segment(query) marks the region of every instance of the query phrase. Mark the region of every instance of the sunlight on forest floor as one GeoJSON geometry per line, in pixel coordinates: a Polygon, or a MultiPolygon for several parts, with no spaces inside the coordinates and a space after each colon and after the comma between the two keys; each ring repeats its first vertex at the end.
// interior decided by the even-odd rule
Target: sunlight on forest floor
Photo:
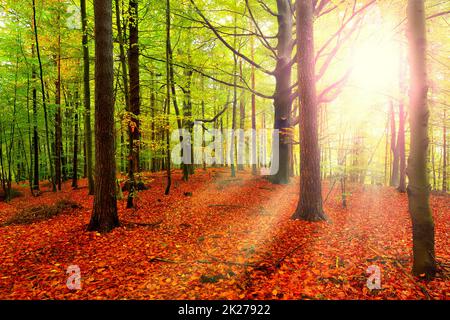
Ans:
{"type": "MultiPolygon", "coordinates": [[[[410,220],[407,211],[407,196],[379,186],[349,186],[348,209],[342,209],[340,193],[336,187],[325,204],[326,213],[331,219],[330,223],[312,223],[290,219],[296,204],[298,183],[296,178],[289,186],[273,185],[261,177],[254,177],[248,172],[238,172],[237,178],[230,178],[228,168],[215,168],[204,172],[200,168],[188,183],[178,182],[181,173],[175,172],[176,181],[170,196],[162,196],[165,185],[164,174],[144,175],[151,189],[138,193],[137,209],[125,209],[126,199],[118,202],[121,227],[106,235],[85,231],[91,213],[92,198],[87,196],[86,182],[82,180],[81,189],[72,191],[67,183],[61,193],[44,192],[41,197],[33,198],[24,190],[24,195],[13,200],[10,204],[0,203],[0,224],[20,208],[53,203],[58,199],[70,198],[82,205],[83,209],[69,209],[66,213],[48,220],[29,225],[0,227],[1,266],[4,266],[0,280],[0,298],[67,299],[335,299],[448,299],[449,283],[441,273],[434,281],[427,283],[416,280],[409,275],[411,264],[410,220]],[[66,270],[69,265],[79,265],[82,277],[82,290],[71,291],[66,288],[66,270]],[[382,289],[370,291],[365,285],[369,275],[365,272],[370,265],[377,265],[381,270],[382,289]]],[[[436,224],[436,251],[439,262],[449,261],[449,218],[448,197],[432,196],[431,201],[436,224]]],[[[328,183],[324,182],[324,194],[328,194],[328,183]]]]}

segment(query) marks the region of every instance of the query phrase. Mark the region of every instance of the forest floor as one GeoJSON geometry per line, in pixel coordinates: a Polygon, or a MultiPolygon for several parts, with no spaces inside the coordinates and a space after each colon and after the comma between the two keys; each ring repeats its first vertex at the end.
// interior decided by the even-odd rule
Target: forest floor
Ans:
{"type": "MultiPolygon", "coordinates": [[[[0,202],[0,299],[450,299],[450,199],[448,195],[430,197],[436,226],[436,255],[441,270],[435,280],[428,282],[410,276],[412,246],[410,221],[407,209],[407,195],[398,193],[395,189],[376,186],[351,186],[346,209],[342,209],[339,190],[332,190],[324,207],[331,222],[312,223],[290,220],[298,198],[298,180],[294,179],[290,185],[274,185],[260,177],[254,177],[247,172],[239,172],[237,178],[230,178],[228,169],[219,168],[206,171],[199,169],[189,182],[180,182],[180,171],[174,173],[174,184],[169,196],[164,196],[165,180],[164,174],[145,174],[144,178],[150,186],[149,190],[138,192],[137,209],[125,209],[126,199],[118,201],[119,215],[122,226],[107,234],[85,231],[91,214],[93,197],[87,195],[86,180],[80,180],[81,189],[72,190],[69,181],[58,194],[46,190],[40,197],[32,197],[27,187],[22,187],[23,195],[14,199],[8,204],[0,202]],[[60,199],[69,199],[79,204],[81,208],[70,208],[50,219],[25,225],[4,225],[6,221],[19,210],[45,204],[53,205],[60,199]],[[71,291],[66,286],[69,265],[79,265],[83,284],[81,290],[71,291]],[[371,290],[367,288],[368,268],[373,264],[381,269],[381,290],[371,290]]],[[[328,183],[324,183],[324,196],[328,194],[328,183]]]]}

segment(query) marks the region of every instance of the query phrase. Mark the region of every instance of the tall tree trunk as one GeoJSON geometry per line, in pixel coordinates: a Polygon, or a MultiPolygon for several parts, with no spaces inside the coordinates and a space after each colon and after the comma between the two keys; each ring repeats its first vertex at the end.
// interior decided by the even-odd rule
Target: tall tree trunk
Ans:
{"type": "Polygon", "coordinates": [[[170,0],[166,0],[166,101],[167,123],[166,136],[167,160],[166,164],[167,172],[167,183],[165,191],[165,195],[169,195],[172,181],[171,176],[171,165],[170,142],[170,107],[172,75],[171,60],[171,45],[170,41],[171,29],[171,19],[170,15],[171,13],[170,4],[170,0]]]}
{"type": "Polygon", "coordinates": [[[113,54],[112,31],[112,3],[108,0],[94,0],[95,30],[95,141],[96,153],[95,172],[95,192],[93,213],[88,228],[91,231],[108,232],[119,225],[119,221],[117,211],[116,188],[116,169],[114,143],[114,112],[113,89],[113,54]]]}
{"type": "Polygon", "coordinates": [[[402,193],[406,192],[406,166],[405,143],[405,119],[404,106],[403,101],[400,101],[399,108],[399,127],[398,132],[397,145],[399,161],[399,178],[398,191],[402,193]]]}
{"type": "MultiPolygon", "coordinates": [[[[205,150],[206,146],[205,135],[206,131],[204,125],[202,128],[202,151],[201,153],[203,170],[206,170],[206,165],[205,150]]],[[[202,119],[205,119],[205,102],[203,98],[202,97],[201,103],[202,119]]],[[[204,82],[204,78],[202,74],[201,79],[201,87],[203,93],[205,89],[204,82]]],[[[213,129],[216,130],[217,126],[217,120],[215,120],[213,124],[213,129]]],[[[214,114],[216,114],[216,108],[214,104],[214,114]]],[[[215,166],[215,163],[212,165],[215,166]]]]}
{"type": "Polygon", "coordinates": [[[190,141],[188,142],[190,145],[190,163],[184,163],[184,161],[182,165],[183,173],[183,180],[187,182],[189,175],[194,174],[194,164],[193,154],[194,156],[192,133],[193,124],[192,117],[192,96],[191,91],[193,72],[191,68],[192,61],[191,52],[191,41],[189,37],[187,47],[188,61],[187,66],[184,70],[184,75],[186,83],[184,90],[183,115],[183,127],[190,135],[190,141]]]}
{"type": "Polygon", "coordinates": [[[442,155],[443,161],[443,166],[442,173],[443,171],[442,188],[443,192],[447,192],[447,128],[446,124],[447,118],[447,113],[445,107],[447,106],[444,106],[443,127],[443,151],[442,155]]]}
{"type": "Polygon", "coordinates": [[[397,143],[398,152],[400,165],[399,172],[399,178],[398,191],[402,193],[406,192],[406,166],[405,143],[405,118],[406,118],[404,110],[404,95],[406,90],[405,81],[405,74],[406,70],[402,52],[404,50],[400,50],[399,73],[399,91],[400,95],[399,106],[399,125],[397,143]]]}
{"type": "Polygon", "coordinates": [[[393,158],[392,165],[392,169],[390,182],[390,186],[398,186],[399,180],[399,157],[396,139],[397,132],[396,134],[395,114],[393,102],[391,101],[390,109],[391,137],[391,150],[393,158]]]}
{"type": "MultiPolygon", "coordinates": [[[[127,208],[131,208],[134,207],[133,201],[135,194],[135,187],[136,185],[134,172],[139,172],[139,145],[140,135],[139,128],[140,100],[139,71],[139,58],[138,35],[138,4],[136,0],[129,0],[129,31],[130,35],[129,44],[128,55],[129,77],[130,81],[129,94],[129,113],[130,117],[128,126],[129,130],[129,151],[128,180],[129,190],[127,201],[127,208]]],[[[126,78],[126,73],[124,77],[126,78]]]]}
{"type": "Polygon", "coordinates": [[[301,219],[309,221],[327,220],[322,205],[322,190],[320,172],[320,152],[318,140],[318,128],[317,124],[318,120],[315,72],[314,44],[313,21],[313,0],[297,0],[297,21],[296,25],[297,31],[298,71],[299,92],[300,100],[300,120],[299,124],[300,136],[300,193],[298,205],[296,211],[293,216],[294,219],[301,219]]]}
{"type": "Polygon", "coordinates": [[[75,92],[75,100],[74,131],[73,156],[72,177],[72,187],[74,188],[78,188],[78,161],[79,129],[78,108],[79,103],[78,90],[78,88],[75,92]]]}
{"type": "Polygon", "coordinates": [[[129,70],[130,88],[129,86],[130,94],[130,110],[132,114],[134,123],[132,152],[134,172],[140,172],[140,161],[139,157],[140,153],[140,128],[139,124],[140,106],[140,85],[139,62],[138,26],[138,0],[129,0],[129,41],[128,60],[129,70]]]}
{"type": "MultiPolygon", "coordinates": [[[[239,130],[238,145],[238,170],[243,172],[244,168],[245,154],[245,132],[244,134],[245,126],[245,101],[244,90],[242,90],[240,99],[239,104],[239,126],[240,132],[239,130]]],[[[239,65],[240,73],[240,77],[243,78],[243,71],[242,60],[240,60],[240,67],[239,65]]]]}
{"type": "MultiPolygon", "coordinates": [[[[231,164],[230,169],[231,167],[231,177],[236,177],[235,160],[235,131],[236,127],[237,105],[237,77],[238,59],[237,55],[233,52],[233,95],[231,129],[230,140],[229,145],[230,143],[230,151],[229,155],[231,164]]],[[[237,12],[234,15],[234,43],[233,47],[236,48],[237,46],[237,12]]]]}
{"type": "Polygon", "coordinates": [[[413,274],[417,276],[434,277],[436,272],[434,226],[432,214],[429,204],[429,195],[430,189],[427,172],[428,126],[429,112],[427,102],[427,95],[428,91],[426,65],[426,38],[424,0],[408,0],[407,13],[407,20],[410,69],[410,110],[409,114],[410,128],[410,151],[407,171],[409,182],[407,189],[409,202],[409,211],[412,219],[413,239],[413,274]]]}
{"type": "MultiPolygon", "coordinates": [[[[56,110],[55,115],[55,183],[59,191],[61,191],[62,184],[61,173],[61,165],[62,143],[62,129],[61,106],[61,68],[60,53],[61,39],[59,34],[58,39],[58,43],[56,63],[57,65],[57,79],[55,85],[56,90],[55,97],[56,110]]],[[[60,18],[58,16],[58,24],[60,18]]]]}
{"type": "MultiPolygon", "coordinates": [[[[31,159],[33,159],[33,163],[34,167],[33,172],[33,184],[32,189],[35,193],[39,193],[40,188],[39,187],[39,143],[38,124],[37,101],[36,76],[37,78],[36,69],[33,63],[32,68],[32,87],[33,85],[32,94],[33,121],[33,148],[34,154],[31,155],[31,159]]],[[[33,43],[32,48],[32,53],[33,59],[35,54],[35,47],[33,43]]]]}
{"type": "Polygon", "coordinates": [[[277,0],[277,5],[278,13],[277,17],[278,23],[278,29],[277,40],[278,38],[277,51],[278,57],[275,72],[276,87],[274,97],[274,110],[275,114],[274,125],[274,129],[279,130],[279,149],[272,152],[278,152],[278,170],[271,178],[272,182],[278,184],[285,184],[289,182],[290,170],[290,150],[289,145],[291,142],[290,136],[291,108],[292,104],[291,91],[291,77],[292,65],[291,61],[292,49],[292,36],[293,18],[291,7],[290,0],[277,0]]]}
{"type": "Polygon", "coordinates": [[[92,136],[91,121],[90,80],[90,70],[88,38],[86,7],[86,0],[80,0],[82,27],[83,36],[82,34],[83,58],[83,76],[84,98],[84,142],[86,150],[85,152],[86,156],[86,174],[88,182],[89,195],[94,195],[93,163],[92,136]]]}
{"type": "MultiPolygon", "coordinates": [[[[253,93],[256,89],[256,85],[255,68],[252,64],[251,69],[251,86],[252,90],[251,101],[251,112],[252,134],[252,139],[251,143],[252,151],[251,149],[252,157],[252,174],[255,175],[257,174],[257,154],[256,123],[256,95],[253,93]]],[[[250,40],[251,42],[251,59],[254,60],[254,37],[252,36],[250,40]]]]}
{"type": "Polygon", "coordinates": [[[156,130],[155,126],[156,106],[155,82],[155,78],[154,74],[155,74],[152,70],[151,73],[151,91],[150,95],[151,127],[151,141],[152,145],[151,152],[151,172],[156,172],[157,160],[155,156],[156,150],[155,146],[157,142],[156,139],[157,136],[155,130],[156,130]]]}
{"type": "Polygon", "coordinates": [[[44,116],[46,139],[46,144],[50,175],[53,191],[56,191],[56,187],[55,180],[51,175],[53,174],[53,164],[52,159],[50,142],[49,135],[48,121],[47,112],[47,105],[45,95],[45,89],[43,75],[43,68],[40,53],[38,32],[36,16],[36,9],[35,0],[32,0],[33,14],[33,21],[36,50],[39,65],[40,79],[42,95],[42,100],[44,112],[44,116]]]}

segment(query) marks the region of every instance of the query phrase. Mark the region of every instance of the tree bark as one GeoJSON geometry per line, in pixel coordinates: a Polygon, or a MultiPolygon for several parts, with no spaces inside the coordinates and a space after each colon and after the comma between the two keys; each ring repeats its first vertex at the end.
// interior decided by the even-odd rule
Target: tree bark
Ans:
{"type": "Polygon", "coordinates": [[[405,81],[405,65],[403,57],[402,50],[401,50],[399,62],[399,100],[399,125],[397,143],[398,152],[400,165],[399,172],[399,178],[398,191],[402,193],[406,192],[406,166],[405,143],[405,118],[406,118],[404,110],[404,95],[406,90],[405,81]]]}
{"type": "Polygon", "coordinates": [[[108,232],[119,225],[119,221],[117,212],[116,191],[116,171],[114,143],[114,112],[113,89],[113,54],[112,31],[112,3],[108,0],[94,0],[95,30],[95,140],[96,153],[95,174],[95,184],[94,210],[88,228],[91,231],[108,232]]]}
{"type": "Polygon", "coordinates": [[[447,113],[444,105],[443,129],[443,151],[442,155],[443,161],[443,171],[442,169],[443,174],[442,187],[443,192],[447,192],[447,142],[447,128],[446,124],[447,118],[447,113]]]}
{"type": "MultiPolygon", "coordinates": [[[[32,77],[31,75],[33,89],[32,90],[32,98],[33,120],[33,150],[34,152],[31,157],[34,161],[33,162],[34,167],[33,172],[33,183],[32,190],[35,192],[39,192],[40,189],[39,184],[39,143],[38,124],[37,101],[36,76],[37,78],[36,69],[34,65],[32,67],[32,77]]],[[[35,54],[35,47],[33,43],[32,48],[32,53],[33,59],[35,54]]]]}
{"type": "Polygon", "coordinates": [[[393,158],[392,165],[391,177],[390,182],[390,186],[394,187],[398,186],[399,180],[399,155],[398,151],[396,138],[397,136],[395,118],[395,114],[393,102],[391,100],[390,110],[390,114],[391,114],[390,118],[391,134],[391,150],[393,158]]]}
{"type": "Polygon", "coordinates": [[[405,119],[404,106],[403,101],[400,101],[399,108],[399,127],[398,132],[397,145],[399,161],[399,182],[397,190],[402,193],[406,192],[406,166],[405,143],[405,119]]]}
{"type": "Polygon", "coordinates": [[[427,104],[427,91],[428,93],[426,66],[426,38],[424,0],[408,0],[407,13],[407,23],[409,50],[410,72],[411,76],[410,83],[410,151],[407,171],[409,182],[407,189],[409,204],[409,210],[412,221],[413,237],[413,275],[425,277],[429,279],[434,277],[436,272],[434,228],[432,213],[429,204],[429,195],[430,189],[427,172],[428,128],[429,111],[427,104]]]}
{"type": "Polygon", "coordinates": [[[52,160],[50,143],[49,134],[48,122],[47,111],[47,105],[45,95],[45,90],[43,74],[43,68],[40,54],[39,43],[38,31],[36,17],[36,9],[35,0],[32,0],[33,16],[33,23],[35,40],[36,50],[39,65],[40,79],[42,95],[42,100],[44,112],[44,116],[46,139],[46,146],[49,166],[50,176],[53,191],[56,191],[56,187],[55,180],[51,175],[53,174],[53,164],[52,160]]]}
{"type": "Polygon", "coordinates": [[[132,138],[133,142],[132,146],[133,168],[134,172],[140,172],[140,161],[139,157],[140,151],[140,133],[139,118],[140,112],[140,84],[139,61],[138,27],[138,0],[129,0],[129,44],[128,57],[129,75],[130,85],[129,89],[130,103],[130,110],[132,114],[132,120],[134,124],[134,129],[132,133],[132,138]]]}
{"type": "MultiPolygon", "coordinates": [[[[139,145],[140,135],[139,128],[140,100],[139,69],[139,58],[138,35],[138,4],[136,0],[129,0],[129,32],[130,36],[128,54],[128,61],[130,85],[129,90],[129,114],[130,116],[128,128],[129,132],[129,154],[128,179],[129,191],[127,201],[127,208],[131,208],[134,207],[133,198],[134,200],[136,183],[134,173],[140,171],[139,158],[139,145]]],[[[123,77],[126,78],[126,73],[123,77]]]]}
{"type": "MultiPolygon", "coordinates": [[[[251,112],[252,134],[252,140],[251,144],[252,150],[251,149],[252,157],[252,175],[257,175],[257,154],[256,123],[256,96],[253,92],[256,90],[256,86],[255,67],[251,65],[251,86],[252,90],[251,101],[251,112]]],[[[251,59],[254,60],[254,37],[251,37],[250,41],[251,43],[251,59]]]]}
{"type": "Polygon", "coordinates": [[[92,138],[91,115],[90,72],[89,51],[87,29],[86,0],[80,0],[82,27],[83,66],[83,75],[84,97],[84,138],[86,161],[86,174],[88,181],[89,196],[94,194],[93,164],[92,138]]]}
{"type": "Polygon", "coordinates": [[[74,126],[74,135],[73,152],[72,173],[72,187],[74,188],[78,188],[78,158],[79,136],[79,127],[78,108],[79,102],[78,91],[79,90],[75,91],[75,105],[74,126]]]}
{"type": "MultiPolygon", "coordinates": [[[[245,153],[245,131],[244,133],[245,127],[245,103],[244,90],[242,90],[240,99],[239,104],[239,126],[240,132],[239,130],[238,145],[238,171],[243,171],[244,169],[245,153]]],[[[242,79],[243,75],[243,71],[242,60],[240,60],[240,76],[242,79]]]]}
{"type": "Polygon", "coordinates": [[[171,64],[171,45],[170,41],[171,29],[171,19],[170,15],[171,11],[170,6],[170,0],[166,0],[166,105],[167,119],[166,124],[167,128],[165,134],[166,134],[167,162],[166,160],[167,178],[167,183],[165,191],[165,195],[169,195],[172,182],[171,173],[171,165],[170,142],[170,119],[169,121],[170,113],[171,85],[172,81],[171,64]]]}
{"type": "Polygon", "coordinates": [[[277,0],[277,5],[278,13],[277,17],[278,23],[278,36],[277,53],[278,57],[275,71],[276,87],[274,95],[274,110],[275,114],[274,125],[274,129],[279,130],[278,171],[271,177],[271,181],[276,184],[286,184],[289,182],[290,164],[290,150],[289,146],[291,142],[290,135],[290,122],[292,101],[291,96],[291,75],[292,65],[291,61],[292,49],[292,37],[293,17],[291,9],[291,5],[289,0],[277,0]]]}
{"type": "MultiPolygon", "coordinates": [[[[61,168],[62,142],[62,128],[61,105],[61,66],[60,55],[61,39],[59,34],[58,39],[57,58],[56,62],[57,66],[57,79],[55,83],[56,92],[55,95],[56,112],[55,115],[55,184],[60,192],[62,187],[61,168]]],[[[58,16],[58,25],[60,19],[58,16]]]]}
{"type": "Polygon", "coordinates": [[[320,153],[318,139],[318,128],[317,124],[318,120],[316,86],[314,48],[313,15],[313,0],[297,0],[297,24],[298,75],[300,104],[300,120],[299,124],[300,138],[300,192],[298,205],[292,219],[301,219],[309,221],[314,221],[327,220],[322,205],[322,191],[320,171],[320,153]]]}

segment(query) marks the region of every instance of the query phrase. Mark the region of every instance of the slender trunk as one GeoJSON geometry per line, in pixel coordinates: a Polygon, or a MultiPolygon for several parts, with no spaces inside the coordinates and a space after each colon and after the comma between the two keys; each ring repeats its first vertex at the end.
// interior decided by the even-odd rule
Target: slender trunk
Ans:
{"type": "Polygon", "coordinates": [[[385,146],[385,154],[384,165],[385,163],[384,170],[384,184],[388,186],[389,180],[389,135],[389,113],[387,113],[386,131],[385,146]]]}
{"type": "Polygon", "coordinates": [[[406,192],[406,166],[405,143],[405,121],[404,106],[403,102],[400,102],[399,107],[399,124],[397,144],[399,161],[399,178],[398,191],[402,193],[406,192]]]}
{"type": "Polygon", "coordinates": [[[298,75],[300,102],[300,120],[299,124],[300,144],[300,193],[298,205],[296,211],[293,216],[294,219],[301,219],[309,221],[314,221],[327,220],[322,207],[322,190],[320,172],[320,152],[318,140],[318,129],[317,124],[318,120],[315,73],[314,44],[313,21],[313,0],[297,0],[297,6],[296,10],[297,14],[297,39],[298,61],[298,75]]]}
{"type": "Polygon", "coordinates": [[[88,228],[89,231],[108,232],[119,225],[119,221],[117,211],[116,188],[116,171],[114,141],[114,112],[113,89],[113,54],[112,31],[112,10],[111,1],[107,0],[94,0],[95,32],[95,137],[96,156],[95,169],[96,180],[93,213],[88,228]]]}
{"type": "Polygon", "coordinates": [[[60,52],[61,40],[59,35],[58,40],[58,50],[56,63],[57,65],[57,79],[55,85],[56,91],[55,102],[56,106],[55,121],[55,183],[60,192],[62,187],[61,170],[61,165],[62,143],[62,129],[61,106],[61,69],[60,52]]]}
{"type": "Polygon", "coordinates": [[[184,161],[182,165],[183,173],[183,180],[187,182],[189,175],[193,175],[194,171],[193,147],[192,132],[193,125],[192,118],[192,101],[191,88],[193,72],[190,66],[192,63],[190,44],[190,39],[188,39],[189,42],[187,46],[188,48],[188,66],[184,70],[184,76],[186,80],[186,85],[184,89],[183,115],[183,128],[190,134],[190,138],[188,142],[187,142],[190,146],[190,163],[184,163],[184,161]]]}
{"type": "Polygon", "coordinates": [[[130,108],[133,115],[134,128],[133,133],[133,149],[132,153],[133,159],[134,171],[140,173],[140,124],[139,120],[140,110],[140,85],[139,62],[138,26],[138,0],[129,0],[129,43],[128,60],[130,84],[130,108]]]}
{"type": "MultiPolygon", "coordinates": [[[[251,99],[251,112],[252,134],[252,140],[251,144],[252,150],[251,149],[252,155],[252,174],[255,175],[257,174],[257,154],[256,123],[256,95],[252,92],[251,99]]],[[[251,87],[254,93],[256,89],[256,85],[255,68],[252,64],[251,71],[251,87]]],[[[251,59],[254,60],[254,37],[251,37],[250,42],[251,40],[251,59]]]]}
{"type": "MultiPolygon", "coordinates": [[[[32,92],[32,97],[33,119],[33,146],[34,156],[32,156],[34,163],[33,161],[34,168],[33,173],[34,171],[33,178],[33,186],[32,188],[35,194],[39,193],[40,189],[39,184],[39,143],[38,124],[37,101],[36,76],[37,78],[36,69],[33,63],[32,70],[32,83],[33,87],[32,92]]],[[[35,46],[33,44],[32,49],[32,56],[34,57],[35,50],[35,46]]]]}
{"type": "Polygon", "coordinates": [[[74,137],[73,150],[72,183],[72,187],[74,188],[78,188],[78,159],[79,129],[78,108],[79,102],[78,91],[79,90],[75,91],[75,105],[74,126],[74,137]]]}
{"type": "MultiPolygon", "coordinates": [[[[240,128],[238,140],[239,138],[238,145],[238,170],[240,171],[244,170],[245,152],[245,132],[244,134],[245,126],[245,103],[244,90],[242,90],[240,99],[239,108],[239,130],[240,128]]],[[[242,60],[240,60],[240,75],[241,79],[243,77],[243,73],[242,60]]]]}
{"type": "Polygon", "coordinates": [[[424,0],[408,0],[407,13],[407,18],[410,70],[411,77],[410,82],[410,110],[409,114],[410,128],[410,151],[407,171],[409,182],[407,189],[408,193],[409,209],[412,221],[413,237],[413,274],[417,276],[423,276],[429,279],[434,277],[436,272],[434,226],[432,214],[429,204],[429,195],[430,189],[427,172],[428,126],[429,112],[427,102],[427,91],[428,93],[426,66],[426,37],[424,0]]]}
{"type": "Polygon", "coordinates": [[[399,161],[398,150],[396,140],[396,132],[395,117],[395,113],[393,103],[391,100],[390,110],[391,132],[391,151],[393,156],[392,169],[390,184],[390,186],[398,186],[399,180],[399,161]]]}
{"type": "MultiPolygon", "coordinates": [[[[233,59],[234,63],[233,68],[233,97],[232,116],[232,120],[230,140],[230,150],[231,172],[231,177],[236,177],[235,161],[234,156],[235,158],[235,134],[236,124],[237,102],[237,75],[238,59],[236,54],[233,54],[233,59]]],[[[234,48],[238,47],[237,46],[237,15],[235,12],[234,19],[234,48]]]]}
{"type": "Polygon", "coordinates": [[[156,110],[155,111],[156,106],[155,85],[154,73],[152,70],[151,75],[151,91],[150,98],[151,120],[151,134],[152,150],[151,157],[152,155],[151,162],[151,172],[156,172],[156,163],[155,150],[155,146],[157,142],[156,139],[155,124],[156,118],[155,120],[156,110]]]}
{"type": "Polygon", "coordinates": [[[442,156],[443,162],[443,166],[442,173],[443,171],[442,188],[443,192],[447,192],[447,126],[446,128],[447,114],[446,110],[444,107],[443,127],[443,151],[442,156]]]}
{"type": "Polygon", "coordinates": [[[33,21],[36,50],[39,65],[40,79],[42,95],[42,100],[44,112],[44,117],[46,136],[46,144],[50,175],[53,191],[56,191],[56,187],[55,180],[51,175],[53,174],[53,164],[52,160],[50,143],[48,122],[47,109],[47,105],[45,95],[45,89],[43,75],[43,68],[40,54],[39,43],[38,31],[36,17],[36,9],[35,0],[32,0],[33,14],[33,21]]]}
{"type": "Polygon", "coordinates": [[[170,0],[166,0],[166,100],[167,124],[166,135],[167,161],[166,165],[167,169],[167,183],[165,191],[165,195],[168,195],[170,193],[171,183],[171,165],[170,142],[170,106],[171,84],[172,80],[171,73],[171,45],[170,41],[171,29],[170,6],[170,0]]]}
{"type": "MultiPolygon", "coordinates": [[[[203,170],[206,170],[206,163],[205,154],[204,154],[206,146],[205,135],[205,128],[203,125],[202,130],[202,160],[203,170]]],[[[205,119],[205,102],[203,98],[202,99],[201,103],[202,115],[202,119],[205,119]]],[[[204,78],[202,75],[201,80],[201,85],[202,91],[203,93],[205,89],[204,86],[204,78]]],[[[214,121],[213,126],[214,129],[216,129],[216,121],[214,121]]],[[[215,107],[214,105],[214,109],[215,111],[215,107]]]]}
{"type": "Polygon", "coordinates": [[[399,170],[399,178],[398,191],[402,193],[406,192],[406,166],[405,143],[405,118],[406,118],[404,110],[404,100],[403,98],[406,90],[405,81],[405,65],[403,57],[403,54],[400,54],[399,69],[399,90],[400,94],[399,109],[399,125],[397,143],[398,153],[400,165],[399,170]]]}
{"type": "Polygon", "coordinates": [[[87,31],[86,0],[80,0],[82,27],[83,66],[83,76],[84,98],[84,139],[86,159],[86,174],[88,181],[89,196],[94,194],[93,164],[92,136],[91,121],[90,75],[89,54],[88,36],[87,31]]]}

